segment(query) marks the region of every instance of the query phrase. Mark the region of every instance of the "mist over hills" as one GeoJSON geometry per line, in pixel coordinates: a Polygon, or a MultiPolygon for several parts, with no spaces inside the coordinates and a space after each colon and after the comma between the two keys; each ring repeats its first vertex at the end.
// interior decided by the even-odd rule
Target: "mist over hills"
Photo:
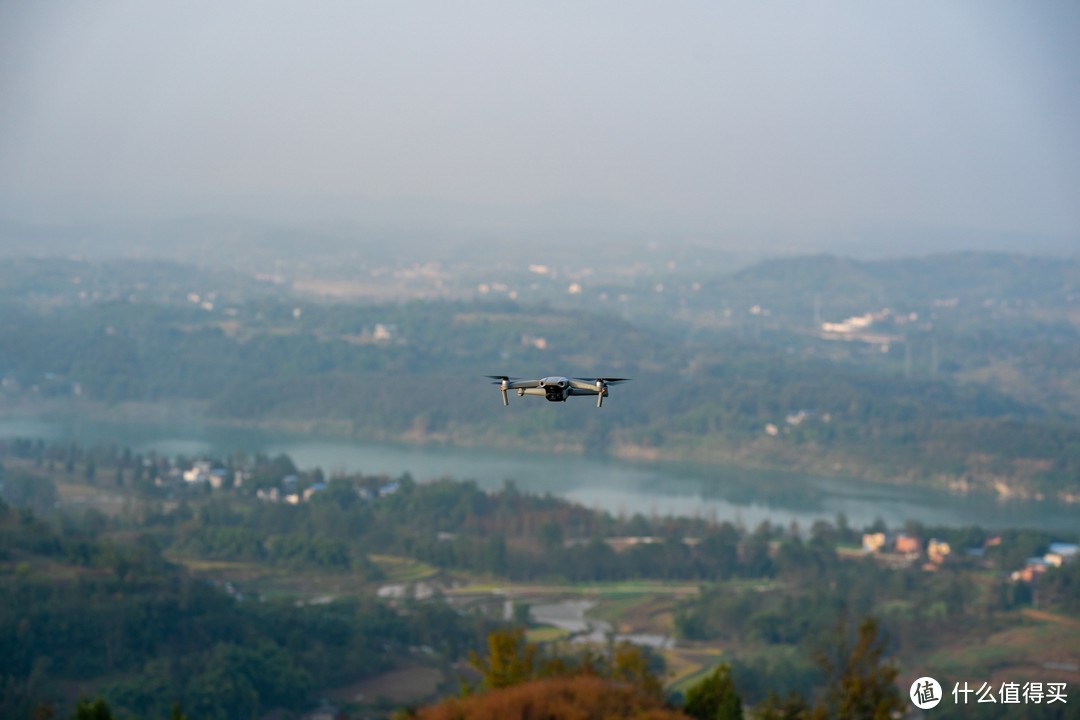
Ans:
{"type": "Polygon", "coordinates": [[[863,306],[896,304],[919,305],[952,299],[977,304],[1011,301],[1047,302],[1052,305],[1071,305],[1080,291],[1080,263],[1075,257],[1042,257],[1015,254],[965,251],[922,256],[869,260],[830,255],[802,256],[765,260],[717,281],[715,285],[743,295],[764,294],[787,298],[843,298],[851,306],[863,306]]]}
{"type": "Polygon", "coordinates": [[[232,213],[194,214],[167,219],[105,219],[93,221],[24,221],[12,215],[0,219],[0,255],[75,256],[91,259],[160,258],[202,265],[223,265],[244,271],[286,267],[331,272],[334,268],[363,269],[374,263],[435,262],[451,265],[543,262],[602,267],[607,263],[622,266],[637,262],[676,263],[682,268],[714,273],[729,273],[767,259],[825,253],[862,260],[875,260],[956,253],[1017,253],[1075,259],[1079,246],[1076,238],[1043,234],[939,228],[790,233],[783,235],[752,229],[709,230],[661,223],[643,223],[559,208],[529,212],[506,220],[425,201],[403,201],[395,206],[374,206],[370,212],[336,215],[287,219],[232,213]]]}

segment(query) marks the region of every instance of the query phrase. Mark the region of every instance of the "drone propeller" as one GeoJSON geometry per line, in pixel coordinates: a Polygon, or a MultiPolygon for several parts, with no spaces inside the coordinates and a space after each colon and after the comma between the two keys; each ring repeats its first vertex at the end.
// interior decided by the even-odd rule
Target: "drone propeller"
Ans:
{"type": "Polygon", "coordinates": [[[508,406],[508,397],[507,393],[511,379],[509,376],[501,375],[489,375],[485,377],[492,378],[495,382],[492,383],[500,386],[500,390],[504,406],[508,406]]]}
{"type": "MultiPolygon", "coordinates": [[[[603,398],[607,393],[607,389],[609,385],[621,383],[630,380],[627,378],[610,378],[603,377],[599,378],[595,378],[595,385],[597,393],[597,408],[602,407],[603,398]]],[[[590,378],[574,378],[584,382],[594,381],[590,378]]]]}

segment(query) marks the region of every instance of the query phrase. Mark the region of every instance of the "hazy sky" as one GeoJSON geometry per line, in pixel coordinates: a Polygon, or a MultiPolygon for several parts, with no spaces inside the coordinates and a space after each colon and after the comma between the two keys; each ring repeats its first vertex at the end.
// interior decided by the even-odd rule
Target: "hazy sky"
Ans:
{"type": "Polygon", "coordinates": [[[11,0],[0,4],[0,213],[10,216],[132,215],[274,208],[405,208],[428,203],[453,207],[480,222],[487,216],[579,213],[600,224],[650,221],[714,231],[935,227],[1080,236],[1080,4],[1073,0],[848,2],[406,2],[151,2],[11,0]]]}

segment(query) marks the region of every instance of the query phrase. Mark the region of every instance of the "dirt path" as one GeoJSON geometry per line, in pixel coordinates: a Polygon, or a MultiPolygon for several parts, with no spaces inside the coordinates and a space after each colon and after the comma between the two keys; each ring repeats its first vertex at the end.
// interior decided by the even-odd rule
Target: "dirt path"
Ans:
{"type": "Polygon", "coordinates": [[[1035,609],[1025,609],[1021,611],[1023,616],[1031,619],[1063,625],[1072,629],[1080,630],[1080,620],[1035,609]]]}

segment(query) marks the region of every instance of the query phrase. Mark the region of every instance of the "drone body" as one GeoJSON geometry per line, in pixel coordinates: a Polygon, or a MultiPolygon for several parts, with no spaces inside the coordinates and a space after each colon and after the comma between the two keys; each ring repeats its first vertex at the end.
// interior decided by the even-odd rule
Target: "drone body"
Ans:
{"type": "Polygon", "coordinates": [[[598,408],[602,406],[603,398],[608,395],[608,386],[627,381],[627,378],[570,378],[559,376],[546,377],[535,380],[515,379],[507,376],[494,375],[488,376],[497,382],[493,383],[499,385],[504,405],[509,405],[508,392],[515,389],[519,397],[530,395],[545,397],[549,402],[565,402],[570,396],[596,396],[598,408]]]}

